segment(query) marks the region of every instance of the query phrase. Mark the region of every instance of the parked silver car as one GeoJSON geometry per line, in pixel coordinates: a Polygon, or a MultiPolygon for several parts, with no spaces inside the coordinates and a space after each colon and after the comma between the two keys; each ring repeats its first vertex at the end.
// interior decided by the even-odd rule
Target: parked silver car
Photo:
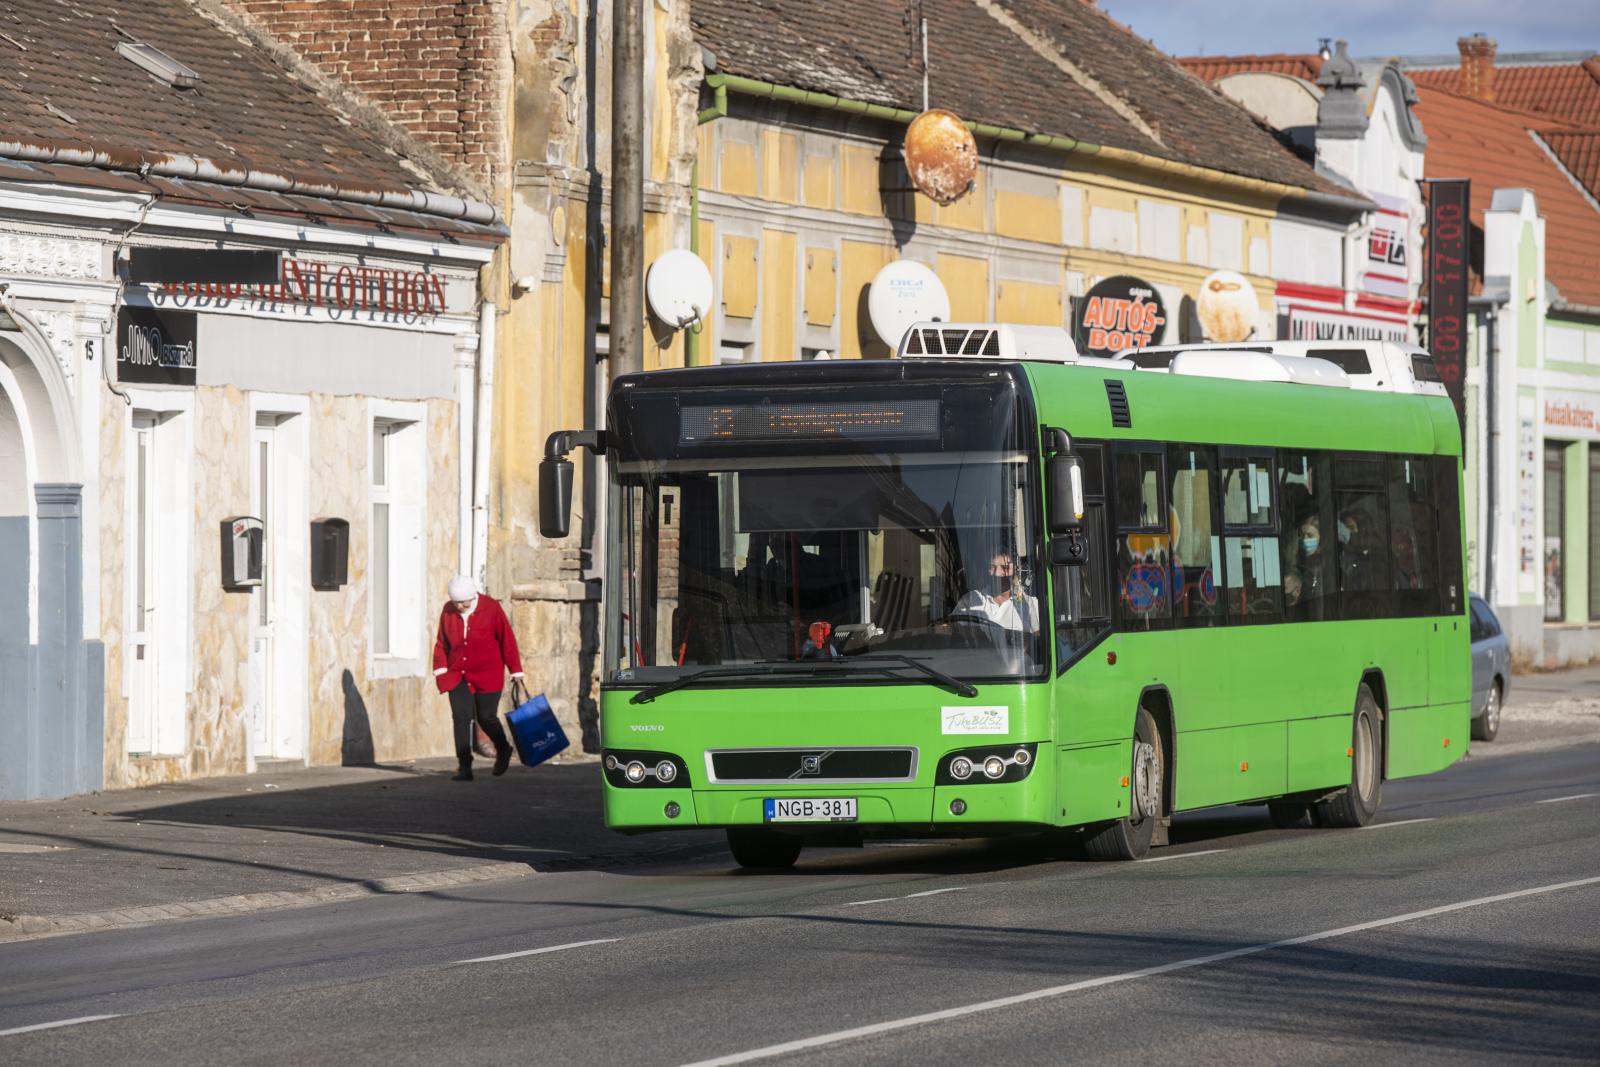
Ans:
{"type": "Polygon", "coordinates": [[[1509,643],[1496,616],[1483,599],[1473,594],[1470,598],[1470,628],[1472,671],[1472,739],[1492,742],[1498,733],[1502,708],[1507,697],[1511,675],[1509,643]]]}

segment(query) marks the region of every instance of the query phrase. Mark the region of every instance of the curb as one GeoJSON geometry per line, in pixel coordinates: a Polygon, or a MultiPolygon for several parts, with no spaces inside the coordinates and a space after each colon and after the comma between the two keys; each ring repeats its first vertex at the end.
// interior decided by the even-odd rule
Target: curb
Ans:
{"type": "Polygon", "coordinates": [[[463,868],[293,890],[253,893],[184,902],[61,916],[14,915],[0,917],[0,944],[74,934],[136,927],[178,920],[213,918],[245,914],[266,910],[305,907],[401,893],[423,892],[529,876],[536,873],[525,863],[501,862],[463,868]]]}

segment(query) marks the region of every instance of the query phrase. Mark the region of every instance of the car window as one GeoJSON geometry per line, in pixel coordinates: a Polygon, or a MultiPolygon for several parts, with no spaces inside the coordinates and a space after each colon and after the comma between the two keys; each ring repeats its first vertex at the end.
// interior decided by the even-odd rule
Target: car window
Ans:
{"type": "Polygon", "coordinates": [[[1490,635],[1486,625],[1484,614],[1478,602],[1474,600],[1470,604],[1470,618],[1469,629],[1471,642],[1478,642],[1490,635]]]}

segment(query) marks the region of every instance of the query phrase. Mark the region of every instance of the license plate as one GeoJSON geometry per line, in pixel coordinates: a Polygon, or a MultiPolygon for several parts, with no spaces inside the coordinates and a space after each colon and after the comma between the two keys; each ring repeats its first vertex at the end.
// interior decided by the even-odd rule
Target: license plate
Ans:
{"type": "Polygon", "coordinates": [[[768,822],[830,822],[853,821],[857,820],[857,800],[853,798],[770,798],[765,800],[764,819],[768,822]]]}

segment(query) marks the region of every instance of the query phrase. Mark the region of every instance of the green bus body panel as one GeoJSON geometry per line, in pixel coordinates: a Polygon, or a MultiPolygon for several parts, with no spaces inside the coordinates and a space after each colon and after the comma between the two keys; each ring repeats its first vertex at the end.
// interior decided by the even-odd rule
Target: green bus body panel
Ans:
{"type": "MultiPolygon", "coordinates": [[[[974,699],[922,684],[851,685],[805,688],[687,688],[638,706],[628,703],[633,690],[607,689],[601,695],[604,748],[669,752],[685,760],[690,780],[675,788],[604,787],[606,822],[613,828],[632,830],[760,824],[767,796],[856,797],[859,825],[915,828],[959,836],[967,825],[1081,826],[1128,814],[1134,716],[1146,690],[1164,689],[1175,735],[1171,779],[1175,811],[1334,789],[1349,784],[1353,710],[1363,675],[1377,671],[1386,715],[1388,778],[1430,773],[1466,754],[1469,734],[1470,657],[1465,614],[1455,617],[1224,626],[1110,635],[1064,673],[1033,683],[981,684],[974,699]],[[836,748],[854,746],[917,747],[916,780],[904,783],[797,781],[766,785],[708,783],[706,750],[749,748],[836,748]],[[940,761],[953,750],[1038,742],[1032,773],[1021,782],[934,785],[940,761]],[[1010,730],[1004,735],[942,735],[942,707],[1007,706],[1010,730]],[[962,817],[949,813],[956,798],[967,805],[962,817]],[[680,807],[676,819],[663,814],[669,801],[680,807]]],[[[1189,377],[1084,366],[1027,364],[1038,419],[1078,438],[1170,441],[1460,456],[1457,415],[1444,398],[1189,377]],[[1133,426],[1113,429],[1104,380],[1124,382],[1133,426]]]]}

